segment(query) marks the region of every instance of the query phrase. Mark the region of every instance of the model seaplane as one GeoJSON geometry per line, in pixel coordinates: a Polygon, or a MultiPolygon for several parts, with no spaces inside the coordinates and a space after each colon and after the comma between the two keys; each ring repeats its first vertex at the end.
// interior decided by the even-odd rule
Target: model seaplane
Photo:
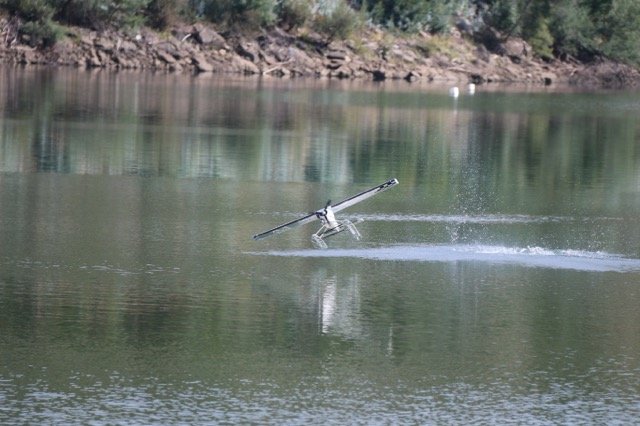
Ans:
{"type": "MultiPolygon", "coordinates": [[[[396,185],[399,183],[397,179],[391,179],[384,183],[365,191],[359,193],[335,204],[331,204],[331,200],[328,201],[324,208],[312,212],[301,218],[283,224],[264,232],[254,235],[252,239],[259,240],[277,234],[294,227],[312,222],[316,220],[320,220],[322,224],[321,228],[315,233],[311,237],[313,244],[319,248],[327,248],[327,244],[324,240],[329,237],[348,230],[356,240],[360,239],[361,235],[352,221],[344,219],[342,220],[337,220],[334,214],[340,211],[352,206],[371,197],[396,185]]],[[[363,221],[361,219],[355,222],[358,223],[363,221]]]]}

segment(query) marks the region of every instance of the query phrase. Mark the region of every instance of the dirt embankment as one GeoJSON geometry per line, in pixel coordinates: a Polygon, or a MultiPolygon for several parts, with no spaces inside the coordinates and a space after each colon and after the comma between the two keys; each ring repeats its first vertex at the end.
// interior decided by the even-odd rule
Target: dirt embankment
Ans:
{"type": "Polygon", "coordinates": [[[212,27],[202,24],[178,26],[163,34],[146,29],[134,34],[115,31],[96,32],[81,28],[70,28],[66,37],[51,48],[36,49],[20,43],[10,30],[9,22],[4,18],[0,23],[2,42],[0,48],[0,63],[10,64],[70,66],[88,68],[121,69],[197,73],[226,73],[279,76],[284,78],[301,77],[383,80],[387,79],[441,83],[521,83],[541,85],[566,84],[593,86],[632,86],[640,84],[640,74],[637,69],[621,64],[605,62],[585,64],[574,61],[544,61],[534,56],[531,47],[524,41],[516,39],[491,43],[490,49],[481,43],[473,42],[474,36],[456,29],[448,38],[422,33],[398,38],[378,29],[367,29],[348,41],[328,41],[320,35],[308,32],[292,34],[277,28],[252,35],[221,34],[212,27]]]}

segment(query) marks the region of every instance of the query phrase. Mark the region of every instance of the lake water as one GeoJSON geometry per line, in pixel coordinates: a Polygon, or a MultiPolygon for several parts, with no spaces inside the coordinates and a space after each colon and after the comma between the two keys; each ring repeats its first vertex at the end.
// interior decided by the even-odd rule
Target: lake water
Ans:
{"type": "Polygon", "coordinates": [[[307,424],[634,423],[640,415],[640,95],[632,92],[581,92],[478,87],[476,94],[450,98],[442,87],[303,80],[268,80],[7,68],[0,70],[0,423],[153,424],[244,423],[307,424]],[[314,249],[309,237],[318,227],[312,223],[258,242],[250,236],[396,177],[401,184],[338,215],[356,221],[363,240],[355,241],[346,233],[328,239],[329,249],[314,249]]]}

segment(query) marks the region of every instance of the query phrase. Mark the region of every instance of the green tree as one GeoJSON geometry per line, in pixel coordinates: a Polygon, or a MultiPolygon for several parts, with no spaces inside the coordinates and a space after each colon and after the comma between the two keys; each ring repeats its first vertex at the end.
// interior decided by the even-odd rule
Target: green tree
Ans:
{"type": "Polygon", "coordinates": [[[103,29],[109,27],[136,27],[144,24],[146,11],[150,0],[50,0],[55,7],[57,19],[67,24],[82,26],[95,29],[103,29]]]}
{"type": "Polygon", "coordinates": [[[596,34],[596,29],[594,23],[590,17],[590,8],[578,0],[564,0],[558,2],[553,9],[551,15],[549,28],[554,39],[554,50],[559,57],[571,56],[583,61],[590,61],[597,55],[596,34]]]}
{"type": "Polygon", "coordinates": [[[168,27],[172,24],[177,21],[181,10],[186,10],[188,6],[185,0],[150,0],[147,4],[145,13],[147,16],[147,22],[153,27],[159,29],[163,29],[168,27]]]}
{"type": "Polygon", "coordinates": [[[517,2],[510,0],[496,0],[488,2],[483,2],[479,5],[483,13],[483,20],[488,26],[494,28],[499,31],[508,34],[514,32],[517,28],[519,20],[517,2]]]}
{"type": "Polygon", "coordinates": [[[274,23],[275,19],[275,14],[274,12],[276,4],[275,0],[208,0],[204,2],[204,14],[213,22],[226,24],[230,26],[243,23],[248,27],[270,25],[274,23]]]}
{"type": "Polygon", "coordinates": [[[553,28],[557,49],[560,54],[566,53],[573,54],[583,60],[589,60],[600,55],[636,65],[640,64],[640,3],[635,0],[576,0],[572,1],[563,1],[554,8],[555,18],[553,28]]]}
{"type": "Polygon", "coordinates": [[[276,6],[275,11],[277,16],[278,24],[288,29],[292,29],[303,26],[306,22],[310,20],[312,15],[311,5],[308,0],[279,0],[276,6]]]}
{"type": "Polygon", "coordinates": [[[336,39],[345,39],[349,37],[359,24],[359,20],[355,11],[343,1],[339,1],[332,7],[328,7],[320,10],[316,15],[313,24],[315,29],[327,36],[329,40],[336,39]]]}
{"type": "Polygon", "coordinates": [[[35,47],[47,47],[55,44],[60,36],[61,32],[59,28],[53,20],[55,10],[48,0],[4,0],[1,4],[3,8],[8,10],[23,20],[18,29],[18,33],[22,40],[28,44],[35,47]]]}
{"type": "Polygon", "coordinates": [[[471,8],[471,3],[467,0],[369,0],[361,4],[357,1],[356,4],[365,8],[371,17],[372,21],[389,28],[394,28],[404,31],[427,30],[433,33],[444,33],[449,29],[453,14],[461,10],[471,8]]]}
{"type": "Polygon", "coordinates": [[[541,57],[547,59],[551,59],[553,55],[552,48],[554,41],[553,37],[549,29],[548,22],[551,8],[549,0],[525,0],[520,3],[520,19],[521,25],[520,35],[530,43],[534,52],[541,57]]]}
{"type": "Polygon", "coordinates": [[[366,5],[371,16],[374,21],[388,27],[397,28],[404,31],[417,29],[428,20],[429,14],[428,3],[424,1],[408,0],[370,0],[366,5]]]}
{"type": "Polygon", "coordinates": [[[15,15],[27,21],[46,21],[51,19],[55,11],[50,1],[46,0],[2,0],[0,4],[3,8],[8,10],[15,15]]]}
{"type": "Polygon", "coordinates": [[[597,32],[602,38],[601,50],[608,57],[638,65],[640,62],[640,3],[636,0],[611,0],[609,8],[603,16],[599,24],[597,32]]]}

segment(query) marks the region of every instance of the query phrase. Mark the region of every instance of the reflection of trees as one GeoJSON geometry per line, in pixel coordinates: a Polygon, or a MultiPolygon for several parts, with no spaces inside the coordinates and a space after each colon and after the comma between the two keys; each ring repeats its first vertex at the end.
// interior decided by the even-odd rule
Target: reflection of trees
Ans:
{"type": "Polygon", "coordinates": [[[638,160],[636,144],[637,132],[634,116],[588,107],[590,98],[574,96],[581,108],[568,108],[571,97],[561,99],[558,106],[550,95],[496,94],[486,97],[462,98],[454,107],[446,96],[376,90],[348,90],[320,85],[316,88],[259,80],[231,81],[173,76],[45,71],[29,72],[9,70],[2,73],[4,96],[0,166],[1,171],[35,170],[82,174],[125,174],[218,177],[245,180],[288,181],[375,182],[395,175],[407,184],[428,187],[435,206],[454,206],[468,212],[510,206],[533,198],[562,197],[578,188],[594,188],[594,197],[604,205],[634,187],[638,160]],[[497,193],[503,194],[504,200],[495,199],[497,193]]]}

